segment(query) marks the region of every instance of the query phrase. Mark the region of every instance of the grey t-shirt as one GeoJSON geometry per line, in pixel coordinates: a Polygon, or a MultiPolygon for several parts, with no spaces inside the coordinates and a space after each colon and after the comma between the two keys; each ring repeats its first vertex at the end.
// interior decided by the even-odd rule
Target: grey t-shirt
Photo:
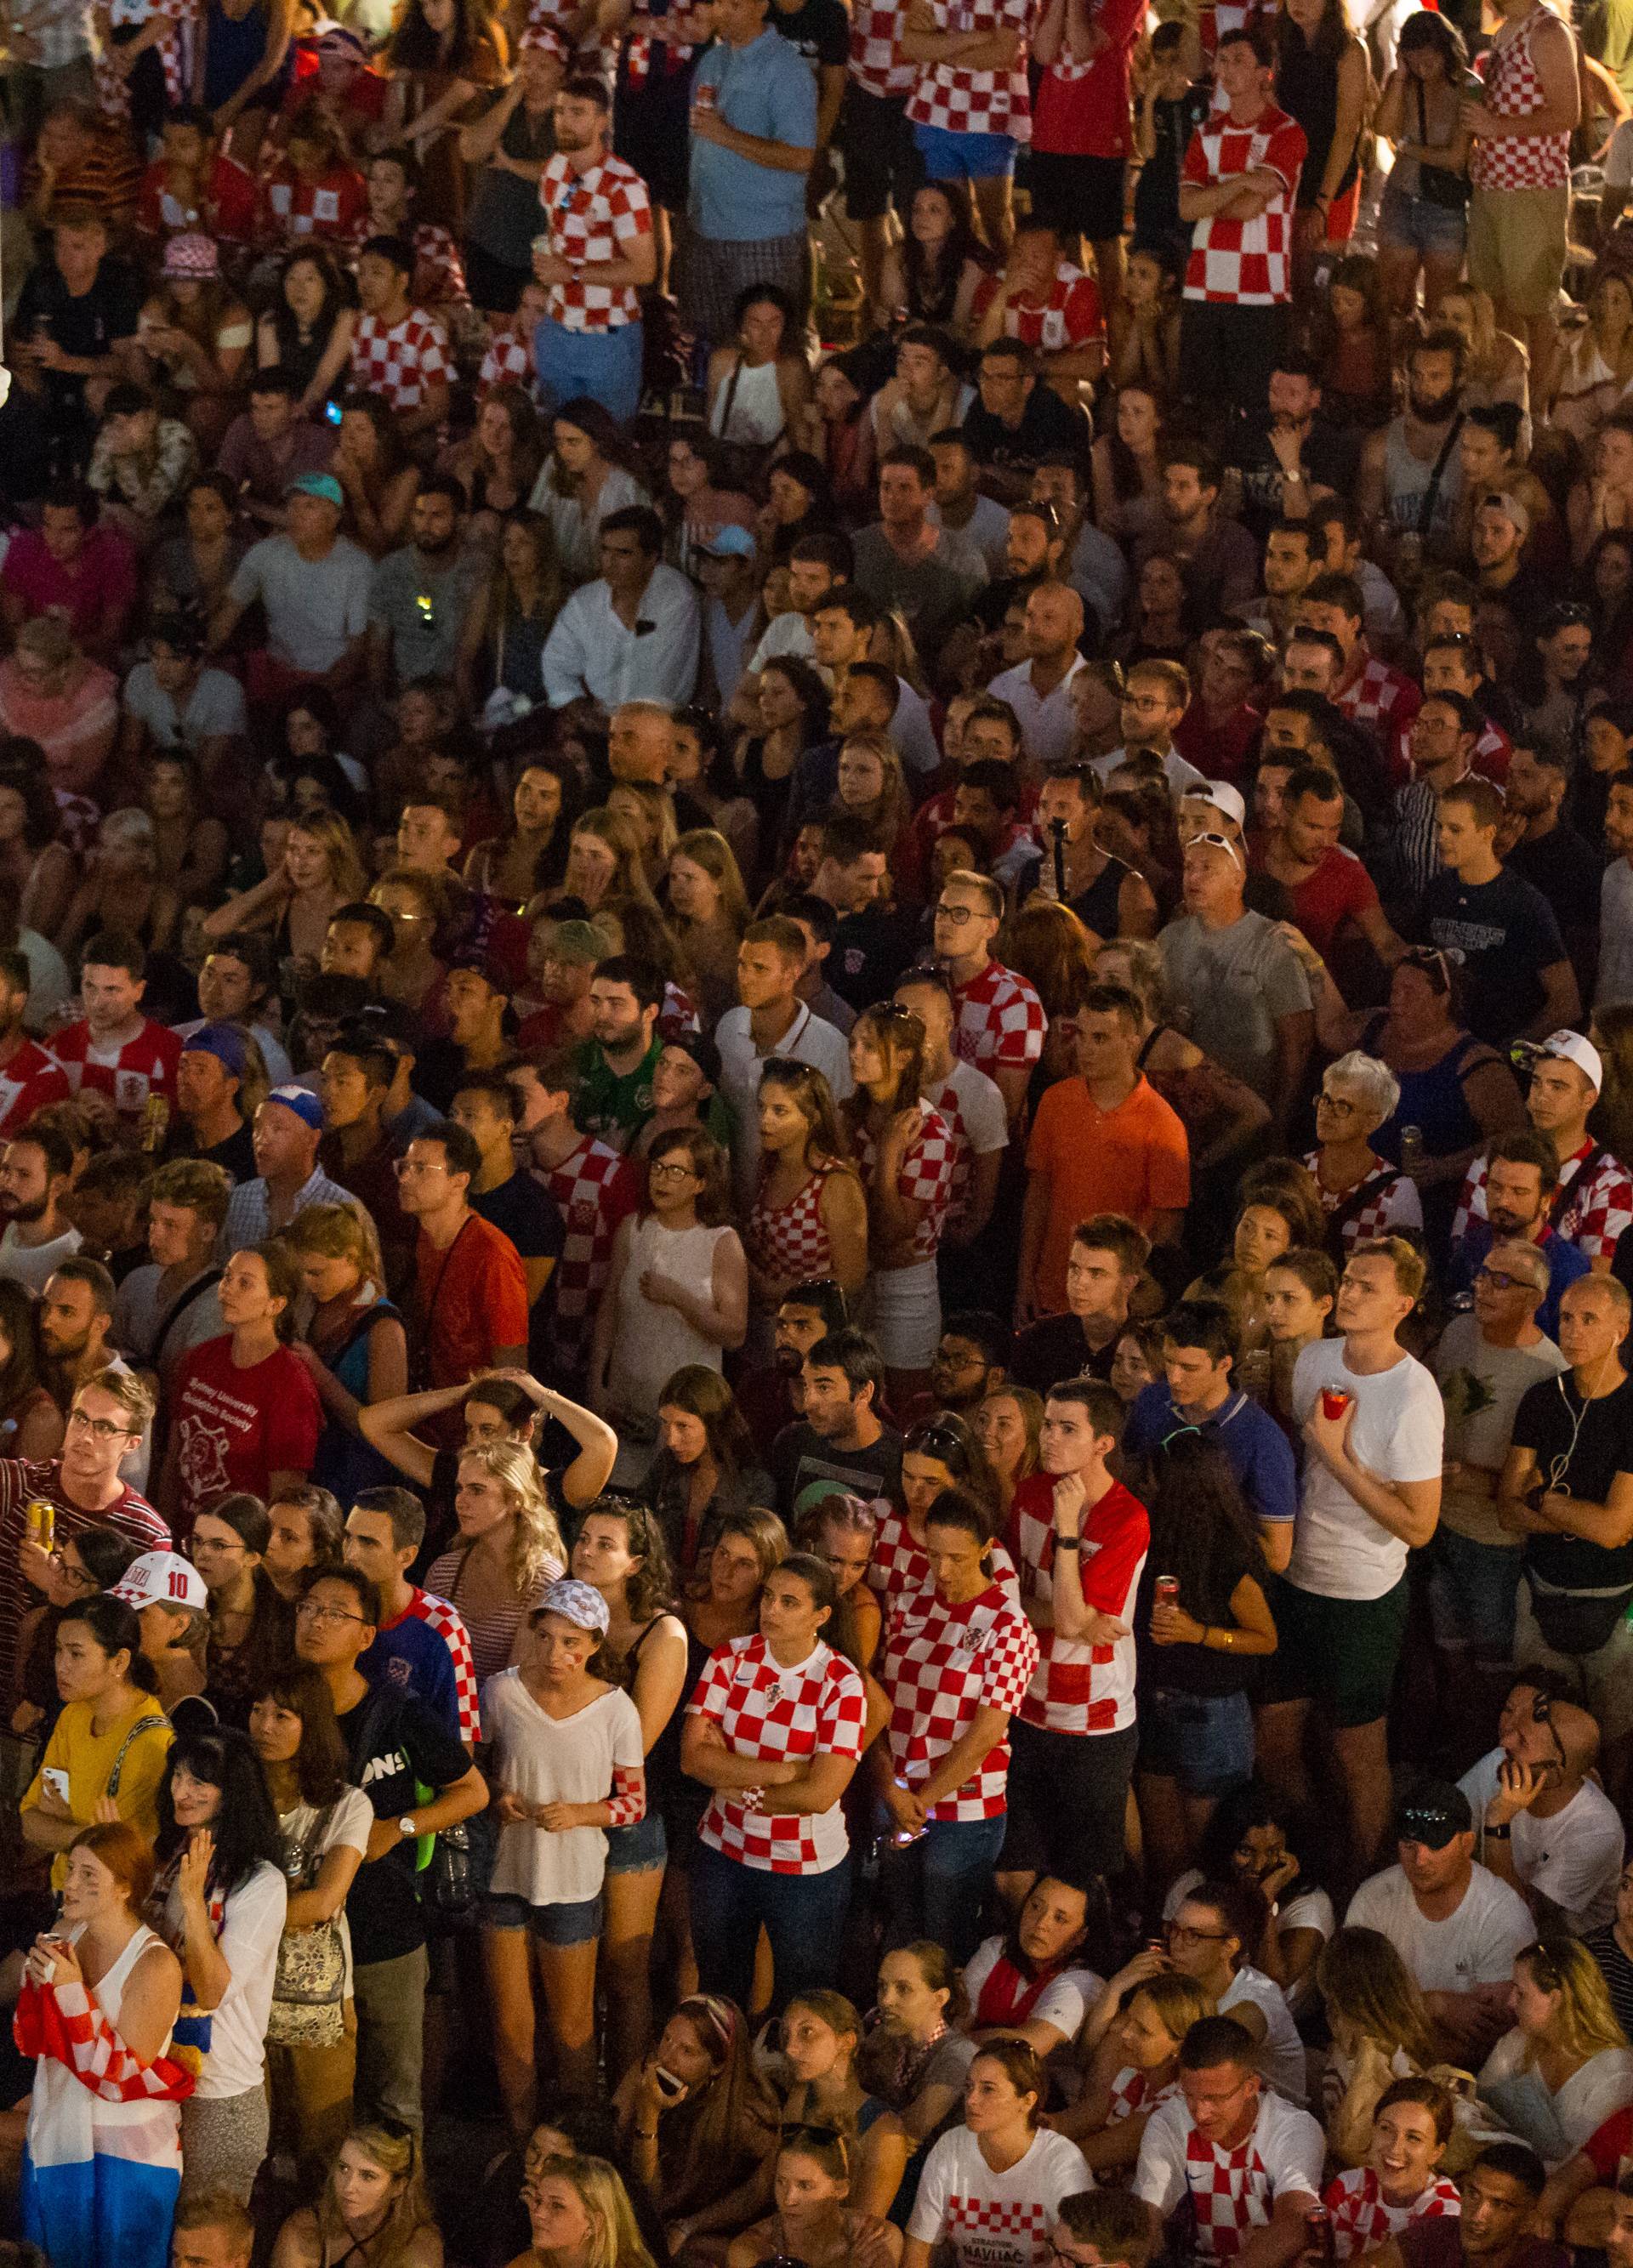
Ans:
{"type": "Polygon", "coordinates": [[[396,680],[405,685],[427,675],[452,676],[462,630],[479,580],[477,567],[457,556],[442,562],[427,562],[414,546],[405,546],[388,555],[373,567],[368,605],[369,623],[388,634],[396,680]]]}
{"type": "Polygon", "coordinates": [[[1275,1026],[1281,1017],[1312,1010],[1308,981],[1294,952],[1267,917],[1250,910],[1226,929],[1208,929],[1195,916],[1182,916],[1166,926],[1158,936],[1171,998],[1189,1011],[1193,1029],[1206,1035],[1207,1052],[1261,1095],[1269,1098],[1276,1064],[1275,1026]]]}
{"type": "Polygon", "coordinates": [[[277,658],[304,674],[323,674],[341,659],[351,642],[366,629],[372,564],[366,552],[348,539],[339,536],[323,559],[303,560],[291,537],[279,533],[252,546],[233,578],[230,593],[236,603],[248,605],[259,599],[266,608],[270,648],[277,658]]]}
{"type": "Polygon", "coordinates": [[[179,710],[174,696],[159,687],[151,661],[137,665],[125,683],[122,703],[125,713],[136,717],[146,725],[159,748],[167,751],[181,748],[196,752],[211,738],[244,735],[248,730],[245,701],[240,683],[224,669],[203,668],[184,710],[179,710]]]}
{"type": "MultiPolygon", "coordinates": [[[[1504,1348],[1486,1344],[1473,1314],[1455,1314],[1441,1338],[1432,1363],[1445,1410],[1445,1456],[1448,1463],[1499,1472],[1510,1445],[1516,1410],[1525,1391],[1569,1366],[1555,1343],[1545,1336],[1531,1346],[1504,1348]]],[[[1472,1488],[1461,1475],[1447,1478],[1442,1495],[1441,1521],[1451,1530],[1483,1544],[1520,1550],[1520,1539],[1502,1528],[1496,1517],[1495,1494],[1472,1488]]]]}

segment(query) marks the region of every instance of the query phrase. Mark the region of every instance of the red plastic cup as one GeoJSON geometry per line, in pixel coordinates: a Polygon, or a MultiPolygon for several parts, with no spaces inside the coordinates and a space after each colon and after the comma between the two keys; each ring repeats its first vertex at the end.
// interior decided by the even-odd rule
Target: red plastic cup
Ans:
{"type": "Polygon", "coordinates": [[[1353,1398],[1348,1391],[1339,1388],[1324,1388],[1321,1395],[1323,1415],[1330,1421],[1341,1420],[1353,1398]]]}

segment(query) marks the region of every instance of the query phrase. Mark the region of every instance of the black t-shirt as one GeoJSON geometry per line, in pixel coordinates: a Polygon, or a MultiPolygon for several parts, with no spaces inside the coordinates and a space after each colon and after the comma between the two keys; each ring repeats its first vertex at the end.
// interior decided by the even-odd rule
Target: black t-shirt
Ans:
{"type": "Polygon", "coordinates": [[[1563,821],[1539,838],[1522,840],[1509,854],[1507,865],[1538,889],[1552,909],[1561,930],[1598,932],[1604,859],[1582,834],[1563,821]]]}
{"type": "Polygon", "coordinates": [[[190,1127],[182,1120],[170,1147],[169,1156],[196,1160],[223,1167],[237,1183],[258,1178],[251,1128],[244,1122],[226,1140],[208,1148],[199,1148],[194,1141],[190,1127]]]}
{"type": "MultiPolygon", "coordinates": [[[[413,1697],[381,1685],[337,1719],[349,1758],[348,1778],[366,1793],[378,1820],[398,1819],[425,1801],[421,1786],[441,1792],[463,1778],[472,1767],[469,1756],[432,1711],[413,1697]]],[[[416,1871],[417,1847],[415,1838],[403,1837],[400,1848],[361,1867],[348,1896],[346,1909],[356,1962],[366,1966],[401,1957],[425,1944],[425,1933],[416,1871]]]]}
{"type": "Polygon", "coordinates": [[[509,1238],[521,1258],[559,1258],[565,1246],[565,1225],[558,1205],[550,1192],[532,1175],[518,1172],[491,1191],[469,1193],[470,1208],[509,1238]]]}
{"type": "MultiPolygon", "coordinates": [[[[1242,521],[1262,544],[1272,525],[1282,516],[1283,473],[1271,444],[1272,420],[1267,409],[1249,416],[1235,438],[1231,453],[1239,471],[1242,491],[1242,521]]],[[[1353,484],[1359,453],[1355,438],[1316,417],[1303,442],[1300,457],[1307,482],[1347,497],[1353,484]]]]}
{"type": "Polygon", "coordinates": [[[1012,1381],[1042,1394],[1062,1381],[1087,1375],[1108,1382],[1119,1331],[1097,1354],[1088,1346],[1079,1320],[1069,1313],[1043,1319],[1023,1330],[1014,1341],[1008,1373],[1012,1381]]]}
{"type": "Polygon", "coordinates": [[[790,11],[773,2],[766,16],[766,25],[799,50],[815,71],[824,67],[845,67],[848,59],[850,25],[848,13],[841,0],[802,0],[802,4],[790,11]]]}
{"type": "Polygon", "coordinates": [[[1153,107],[1154,153],[1151,160],[1141,167],[1135,195],[1136,236],[1142,239],[1190,237],[1189,228],[1179,217],[1179,194],[1184,161],[1193,133],[1209,116],[1209,91],[1206,86],[1192,86],[1177,101],[1159,98],[1153,107]]]}
{"type": "Polygon", "coordinates": [[[1491,882],[1469,886],[1448,872],[1433,876],[1423,895],[1420,930],[1433,946],[1462,953],[1467,989],[1467,1024],[1478,1038],[1498,1047],[1535,1017],[1546,1001],[1539,972],[1566,959],[1557,921],[1543,894],[1520,875],[1505,869],[1491,882]]]}
{"type": "Polygon", "coordinates": [[[777,1508],[785,1521],[790,1520],[797,1496],[807,1484],[818,1480],[837,1481],[864,1499],[896,1496],[900,1478],[903,1435],[887,1425],[871,1447],[842,1448],[831,1444],[803,1421],[787,1425],[778,1436],[772,1451],[771,1471],[776,1487],[777,1508]]]}
{"type": "Polygon", "coordinates": [[[876,1002],[889,998],[898,981],[917,958],[920,941],[920,918],[913,909],[892,909],[876,904],[838,919],[834,945],[826,965],[826,977],[834,990],[858,1013],[876,1002]]]}
{"type": "Polygon", "coordinates": [[[1083,455],[1087,453],[1088,432],[1083,417],[1068,408],[1057,394],[1039,382],[1030,394],[1019,426],[1012,431],[977,400],[966,414],[962,431],[973,454],[979,464],[1017,470],[1031,470],[1048,454],[1062,450],[1083,455]]]}
{"type": "MultiPolygon", "coordinates": [[[[1633,1381],[1626,1381],[1614,1393],[1585,1404],[1570,1373],[1528,1388],[1519,1402],[1511,1434],[1512,1446],[1533,1450],[1541,1483],[1588,1503],[1605,1504],[1618,1473],[1633,1473],[1633,1381]]],[[[1528,1537],[1524,1549],[1525,1565],[1548,1584],[1563,1589],[1607,1589],[1619,1584],[1633,1584],[1633,1542],[1613,1549],[1561,1534],[1528,1537]]]]}
{"type": "MultiPolygon", "coordinates": [[[[23,284],[11,328],[18,336],[33,337],[42,319],[48,324],[49,335],[64,353],[78,359],[105,357],[116,342],[135,336],[143,295],[137,274],[125,263],[110,256],[102,261],[90,291],[77,297],[70,293],[55,261],[49,259],[30,271],[23,284]]],[[[82,377],[51,371],[43,374],[48,396],[60,402],[82,398],[86,380],[82,377]]]]}

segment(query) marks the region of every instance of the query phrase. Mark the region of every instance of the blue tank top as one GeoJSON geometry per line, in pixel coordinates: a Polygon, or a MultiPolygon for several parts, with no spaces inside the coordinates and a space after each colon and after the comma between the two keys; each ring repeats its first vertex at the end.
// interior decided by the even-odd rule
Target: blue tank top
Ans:
{"type": "MultiPolygon", "coordinates": [[[[255,0],[243,18],[235,18],[224,11],[218,0],[209,0],[206,16],[207,40],[203,106],[213,111],[234,95],[265,55],[269,31],[267,0],[255,0]]],[[[256,103],[275,108],[285,90],[292,63],[293,45],[292,40],[277,73],[257,91],[256,103]]]]}

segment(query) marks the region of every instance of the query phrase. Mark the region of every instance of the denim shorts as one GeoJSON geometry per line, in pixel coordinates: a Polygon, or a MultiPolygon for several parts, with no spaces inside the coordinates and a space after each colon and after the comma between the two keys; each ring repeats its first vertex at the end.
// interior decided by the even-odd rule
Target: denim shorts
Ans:
{"type": "Polygon", "coordinates": [[[1385,188],[1379,214],[1378,239],[1380,247],[1416,252],[1420,256],[1455,257],[1463,252],[1467,232],[1467,209],[1454,210],[1397,188],[1392,181],[1385,188]]]}
{"type": "Polygon", "coordinates": [[[1200,1797],[1220,1795],[1251,1778],[1255,1755],[1252,1709],[1245,1691],[1213,1696],[1159,1689],[1142,1697],[1138,1723],[1140,1738],[1136,1772],[1177,1780],[1185,1793],[1200,1797]]]}
{"type": "Polygon", "coordinates": [[[928,180],[975,181],[1013,174],[1016,166],[1016,145],[1012,136],[982,132],[960,133],[916,122],[913,127],[914,142],[928,180]]]}
{"type": "Polygon", "coordinates": [[[1519,1544],[1508,1547],[1482,1543],[1448,1528],[1442,1521],[1430,1547],[1429,1599],[1434,1638],[1441,1646],[1469,1649],[1484,1660],[1506,1663],[1512,1658],[1517,1598],[1523,1554],[1519,1544]]]}
{"type": "Polygon", "coordinates": [[[593,1941],[602,1934],[603,1902],[600,1894],[587,1900],[541,1906],[532,1905],[518,1894],[489,1894],[479,1914],[482,1928],[500,1932],[528,1930],[538,1941],[560,1948],[593,1941]]]}
{"type": "Polygon", "coordinates": [[[649,1811],[641,1820],[627,1826],[609,1830],[606,1833],[606,1874],[610,1876],[653,1871],[663,1867],[667,1855],[667,1840],[661,1815],[649,1811]]]}

